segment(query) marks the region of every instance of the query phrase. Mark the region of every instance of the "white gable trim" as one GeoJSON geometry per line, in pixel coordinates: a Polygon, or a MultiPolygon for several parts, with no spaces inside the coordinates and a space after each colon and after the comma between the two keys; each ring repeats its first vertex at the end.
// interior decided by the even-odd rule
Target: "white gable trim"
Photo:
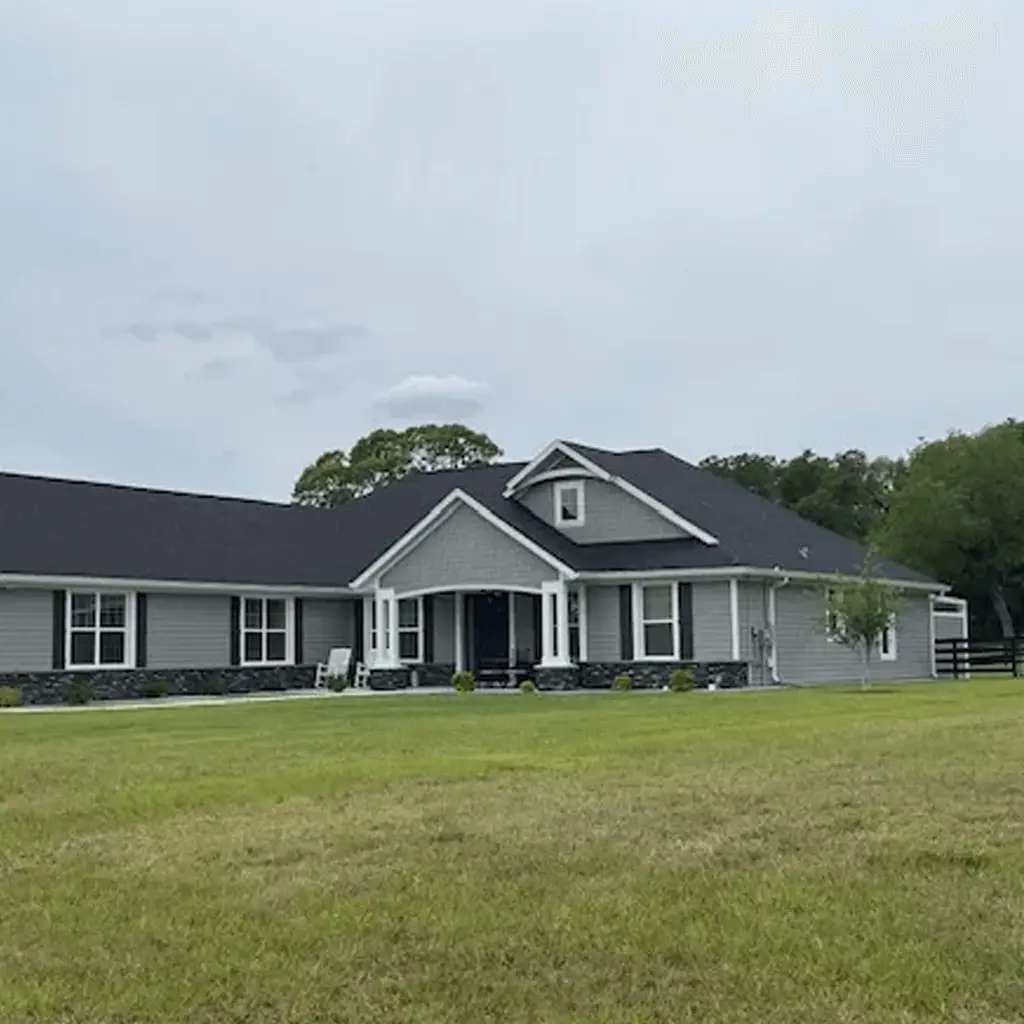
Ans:
{"type": "Polygon", "coordinates": [[[349,586],[353,589],[360,589],[367,586],[384,571],[407,554],[425,539],[455,511],[460,504],[469,508],[488,523],[550,566],[562,576],[571,579],[576,577],[576,571],[515,529],[477,500],[463,490],[457,488],[452,491],[353,580],[349,586]]]}
{"type": "MultiPolygon", "coordinates": [[[[550,444],[508,482],[503,493],[504,497],[511,498],[548,458],[555,453],[560,453],[576,462],[586,474],[614,485],[655,512],[661,517],[709,546],[717,546],[719,542],[717,537],[674,511],[625,479],[609,472],[576,451],[566,442],[556,440],[550,444]]],[[[537,475],[536,480],[548,479],[548,473],[537,475]]],[[[560,472],[560,476],[567,475],[560,472]]]]}

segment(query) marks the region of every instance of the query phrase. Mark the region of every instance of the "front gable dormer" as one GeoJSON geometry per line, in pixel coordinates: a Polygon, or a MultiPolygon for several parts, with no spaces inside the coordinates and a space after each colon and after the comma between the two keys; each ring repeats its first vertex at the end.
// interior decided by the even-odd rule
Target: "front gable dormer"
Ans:
{"type": "Polygon", "coordinates": [[[692,539],[711,545],[717,544],[717,539],[701,527],[685,519],[626,480],[574,448],[570,443],[556,440],[510,479],[504,490],[504,496],[521,504],[542,520],[578,544],[593,544],[692,539]]]}

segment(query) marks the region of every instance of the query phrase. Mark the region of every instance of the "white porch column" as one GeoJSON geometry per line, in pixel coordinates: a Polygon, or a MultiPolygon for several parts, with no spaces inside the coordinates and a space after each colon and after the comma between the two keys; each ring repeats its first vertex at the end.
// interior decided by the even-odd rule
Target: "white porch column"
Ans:
{"type": "Polygon", "coordinates": [[[569,649],[568,593],[564,578],[556,582],[542,584],[542,652],[541,667],[566,667],[570,665],[569,649]]]}
{"type": "Polygon", "coordinates": [[[454,595],[454,623],[455,667],[457,672],[465,670],[465,621],[464,614],[465,610],[464,593],[455,590],[454,595]]]}

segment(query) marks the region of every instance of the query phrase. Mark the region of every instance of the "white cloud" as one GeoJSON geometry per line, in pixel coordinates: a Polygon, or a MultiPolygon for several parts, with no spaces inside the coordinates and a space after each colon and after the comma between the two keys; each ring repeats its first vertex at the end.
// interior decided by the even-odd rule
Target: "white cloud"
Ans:
{"type": "Polygon", "coordinates": [[[419,376],[408,376],[379,396],[375,405],[389,416],[396,419],[415,419],[419,418],[454,419],[471,417],[482,411],[486,385],[454,375],[442,376],[423,375],[419,376]]]}

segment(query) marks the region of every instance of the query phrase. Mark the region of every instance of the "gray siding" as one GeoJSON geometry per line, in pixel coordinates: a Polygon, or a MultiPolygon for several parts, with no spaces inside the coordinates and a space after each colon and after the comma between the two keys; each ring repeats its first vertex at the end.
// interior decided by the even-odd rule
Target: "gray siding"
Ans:
{"type": "MultiPolygon", "coordinates": [[[[799,683],[854,681],[860,679],[861,665],[859,656],[842,645],[827,640],[824,628],[824,602],[820,589],[790,586],[778,589],[776,601],[778,662],[781,681],[799,683]]],[[[929,678],[931,674],[930,615],[928,596],[923,594],[905,594],[897,623],[897,657],[895,661],[880,661],[876,652],[872,658],[872,679],[881,680],[929,678]]]]}
{"type": "Polygon", "coordinates": [[[151,668],[218,668],[230,665],[230,598],[226,595],[149,593],[147,600],[147,666],[151,668]]]}
{"type": "Polygon", "coordinates": [[[331,648],[355,648],[355,624],[354,601],[347,599],[307,599],[302,600],[303,614],[303,640],[302,663],[313,664],[326,662],[331,648]]]}
{"type": "Polygon", "coordinates": [[[383,586],[395,589],[399,594],[424,589],[454,586],[496,586],[540,588],[541,584],[556,577],[554,569],[503,532],[490,524],[470,508],[462,506],[381,578],[383,586]]]}
{"type": "Polygon", "coordinates": [[[50,590],[0,590],[0,672],[43,671],[52,669],[53,647],[53,596],[50,590]]]}
{"type": "Polygon", "coordinates": [[[621,659],[620,611],[619,604],[619,586],[587,585],[587,616],[588,662],[615,662],[621,659]]]}
{"type": "Polygon", "coordinates": [[[434,628],[434,640],[433,659],[435,663],[452,664],[456,663],[455,650],[455,595],[449,594],[439,594],[434,596],[433,602],[434,628]]]}
{"type": "Polygon", "coordinates": [[[693,582],[692,590],[693,604],[694,660],[700,662],[730,661],[732,657],[732,642],[729,585],[728,581],[693,582]]]}
{"type": "Polygon", "coordinates": [[[947,639],[957,639],[966,637],[963,619],[958,615],[948,615],[937,613],[934,617],[936,640],[947,639]]]}
{"type": "MultiPolygon", "coordinates": [[[[685,538],[685,532],[663,518],[654,511],[613,484],[598,479],[583,479],[585,516],[583,525],[557,528],[566,535],[579,544],[685,538]]],[[[549,525],[554,526],[555,481],[545,481],[526,490],[519,499],[522,504],[549,525]]]]}

